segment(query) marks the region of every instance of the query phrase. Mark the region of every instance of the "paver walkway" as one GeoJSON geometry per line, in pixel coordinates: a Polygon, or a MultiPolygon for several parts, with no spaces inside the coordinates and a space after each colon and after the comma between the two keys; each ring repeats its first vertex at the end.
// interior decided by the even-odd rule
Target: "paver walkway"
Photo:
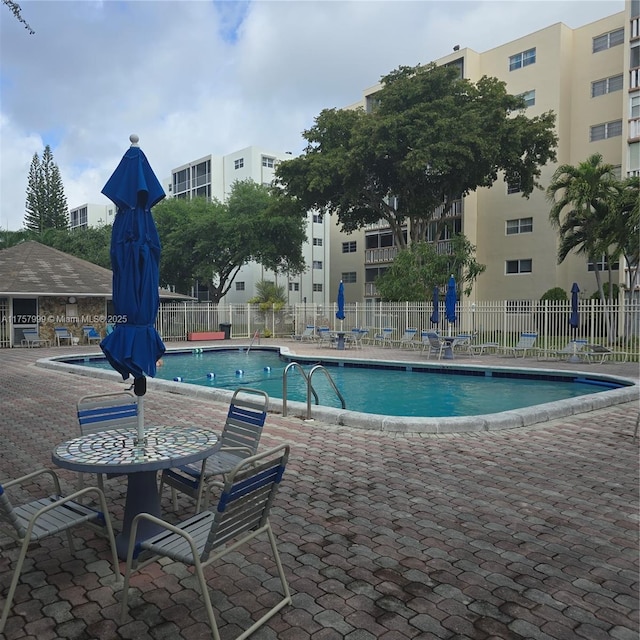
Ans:
{"type": "MultiPolygon", "coordinates": [[[[294,601],[251,637],[261,640],[537,639],[638,640],[638,445],[632,438],[638,407],[630,403],[521,429],[460,435],[388,434],[269,415],[261,447],[291,442],[292,455],[272,517],[294,601]]],[[[78,554],[71,555],[63,538],[52,537],[30,552],[5,633],[5,639],[198,639],[211,637],[192,574],[175,564],[164,572],[153,563],[133,578],[131,618],[121,627],[118,623],[120,593],[109,572],[106,542],[89,531],[78,529],[78,554]]],[[[81,394],[124,388],[121,384],[50,371],[33,366],[35,359],[62,349],[0,350],[0,478],[16,477],[41,466],[51,467],[52,446],[78,434],[74,403],[81,394]]],[[[271,599],[268,589],[278,583],[263,541],[257,541],[248,555],[237,553],[207,571],[223,640],[236,636],[271,599]]],[[[152,391],[145,406],[147,423],[207,425],[219,430],[227,406],[200,399],[152,391]]],[[[0,536],[0,607],[7,591],[18,550],[0,536]]],[[[105,485],[117,527],[121,521],[126,479],[114,479],[105,485]]],[[[173,512],[167,492],[162,503],[169,520],[188,513],[194,503],[182,496],[179,515],[173,512]]],[[[606,365],[600,370],[637,377],[637,365],[606,365]]],[[[67,489],[75,487],[74,473],[58,470],[67,489]]]]}

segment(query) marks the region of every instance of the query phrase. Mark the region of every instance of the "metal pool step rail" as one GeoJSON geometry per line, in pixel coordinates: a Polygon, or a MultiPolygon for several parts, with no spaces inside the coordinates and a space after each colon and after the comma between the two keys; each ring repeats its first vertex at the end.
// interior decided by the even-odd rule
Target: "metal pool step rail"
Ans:
{"type": "Polygon", "coordinates": [[[317,393],[313,387],[312,382],[313,375],[318,371],[323,371],[333,389],[336,393],[341,403],[342,409],[346,409],[346,403],[341,393],[327,369],[322,365],[314,365],[307,375],[302,366],[297,362],[291,362],[285,368],[283,374],[282,415],[287,417],[287,382],[289,369],[298,369],[306,381],[307,392],[306,397],[307,410],[306,419],[311,419],[311,395],[313,394],[316,405],[320,404],[317,393]]]}

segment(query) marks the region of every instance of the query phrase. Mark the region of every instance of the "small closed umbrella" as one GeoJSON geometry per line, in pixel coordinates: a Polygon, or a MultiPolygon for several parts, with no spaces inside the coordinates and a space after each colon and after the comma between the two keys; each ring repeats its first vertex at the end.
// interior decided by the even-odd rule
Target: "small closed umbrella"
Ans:
{"type": "Polygon", "coordinates": [[[432,313],[430,317],[430,322],[435,325],[439,325],[439,288],[435,285],[433,295],[433,308],[432,313]]]}
{"type": "Polygon", "coordinates": [[[574,282],[571,289],[571,311],[569,319],[569,323],[573,334],[573,346],[574,352],[568,361],[573,363],[581,361],[577,354],[576,335],[579,325],[578,295],[580,290],[578,284],[574,282]]]}
{"type": "Polygon", "coordinates": [[[133,134],[130,138],[131,146],[101,191],[118,207],[113,226],[110,251],[113,276],[113,303],[115,315],[119,320],[113,332],[105,337],[100,345],[110,364],[125,380],[131,375],[134,379],[134,392],[138,397],[138,443],[143,443],[144,409],[143,397],[146,392],[146,376],[155,377],[156,363],[165,351],[165,346],[155,328],[155,323],[159,305],[159,276],[160,240],[150,209],[166,195],[143,152],[138,146],[138,137],[133,134]]]}
{"type": "Polygon", "coordinates": [[[337,298],[337,307],[336,318],[341,321],[341,328],[342,326],[342,322],[345,318],[345,313],[344,309],[345,305],[344,294],[344,287],[343,282],[341,279],[339,286],[337,298]]]}
{"type": "Polygon", "coordinates": [[[574,282],[571,289],[571,312],[569,320],[569,323],[575,334],[579,326],[578,296],[580,290],[578,284],[574,282]]]}
{"type": "Polygon", "coordinates": [[[451,324],[456,323],[456,308],[457,300],[455,279],[453,275],[451,275],[448,281],[445,302],[445,311],[447,320],[449,323],[449,334],[451,331],[451,324]]]}

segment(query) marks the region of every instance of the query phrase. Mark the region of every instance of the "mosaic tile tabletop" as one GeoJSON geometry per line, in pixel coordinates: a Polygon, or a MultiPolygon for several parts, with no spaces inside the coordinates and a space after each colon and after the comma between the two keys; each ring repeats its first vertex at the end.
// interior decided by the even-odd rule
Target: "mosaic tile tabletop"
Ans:
{"type": "Polygon", "coordinates": [[[218,437],[216,433],[208,429],[180,426],[145,426],[145,443],[141,445],[136,444],[137,434],[136,429],[118,429],[88,434],[62,443],[56,446],[52,454],[52,461],[58,466],[72,470],[94,473],[128,473],[157,470],[195,462],[211,455],[218,448],[218,437]]]}

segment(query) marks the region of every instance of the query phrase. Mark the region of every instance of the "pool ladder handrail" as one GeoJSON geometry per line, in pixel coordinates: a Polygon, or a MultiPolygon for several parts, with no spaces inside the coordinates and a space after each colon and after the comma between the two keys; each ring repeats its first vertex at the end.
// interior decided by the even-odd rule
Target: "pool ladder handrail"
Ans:
{"type": "Polygon", "coordinates": [[[323,371],[341,402],[342,409],[346,409],[346,403],[340,391],[337,387],[333,379],[326,368],[322,365],[314,365],[307,376],[301,365],[297,362],[291,362],[285,368],[283,374],[283,402],[282,413],[283,417],[287,417],[287,375],[289,370],[294,368],[299,370],[305,379],[307,388],[307,420],[311,420],[311,393],[314,396],[316,405],[320,403],[317,393],[313,387],[312,382],[312,377],[315,372],[319,370],[323,371]]]}
{"type": "Polygon", "coordinates": [[[248,354],[256,339],[257,337],[258,341],[258,344],[260,344],[260,331],[256,330],[248,347],[246,353],[248,354]]]}

